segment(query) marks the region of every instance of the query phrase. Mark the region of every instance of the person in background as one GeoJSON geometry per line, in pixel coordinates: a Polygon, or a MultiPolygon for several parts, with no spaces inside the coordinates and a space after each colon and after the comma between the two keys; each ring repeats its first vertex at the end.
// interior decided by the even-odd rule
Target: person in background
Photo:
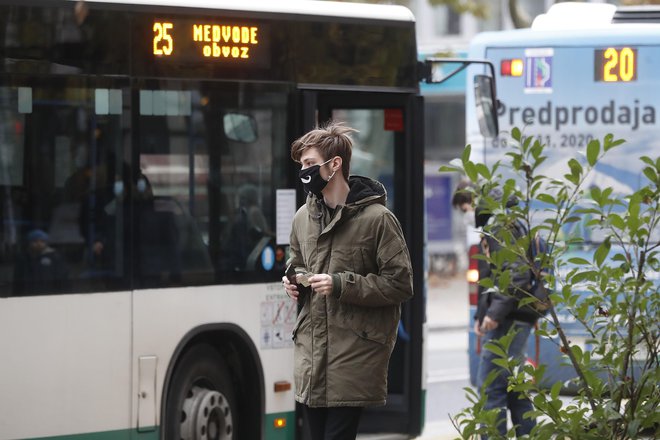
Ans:
{"type": "MultiPolygon", "coordinates": [[[[517,333],[509,346],[508,357],[517,359],[522,363],[525,357],[525,350],[529,336],[538,316],[524,308],[519,308],[515,292],[516,288],[528,286],[531,282],[530,271],[519,271],[518,267],[525,261],[520,260],[512,262],[507,262],[502,269],[511,272],[511,284],[509,292],[503,294],[480,286],[477,311],[474,317],[474,333],[481,338],[481,347],[492,340],[498,340],[512,329],[517,333]]],[[[485,409],[500,409],[497,428],[500,434],[505,436],[507,431],[507,409],[514,425],[517,437],[528,434],[536,424],[535,419],[523,417],[525,413],[534,409],[531,401],[508,389],[508,371],[492,362],[499,357],[487,349],[481,349],[477,378],[477,386],[486,397],[485,409]],[[483,384],[492,371],[497,371],[497,377],[484,389],[483,384]]],[[[482,234],[480,242],[480,250],[483,255],[490,256],[496,254],[501,247],[500,241],[496,238],[505,226],[490,224],[492,215],[478,199],[477,187],[470,182],[463,181],[459,183],[452,199],[452,207],[474,216],[474,225],[480,230],[489,225],[488,234],[482,234]]],[[[491,265],[485,260],[479,259],[479,280],[494,276],[491,265]]],[[[503,196],[501,190],[494,188],[489,195],[496,200],[501,200],[503,196]]],[[[517,205],[518,199],[510,198],[505,205],[507,209],[517,205]]],[[[519,238],[522,231],[518,228],[511,231],[514,238],[519,238]]],[[[487,436],[482,436],[482,440],[486,440],[487,436]]]]}
{"type": "Polygon", "coordinates": [[[19,257],[14,272],[14,296],[25,296],[29,295],[62,293],[66,291],[68,286],[68,268],[62,256],[48,244],[49,238],[48,234],[40,229],[33,229],[26,235],[27,249],[25,253],[19,257]]]}
{"type": "Polygon", "coordinates": [[[295,363],[295,399],[302,405],[313,440],[346,440],[355,438],[363,408],[386,404],[388,363],[396,340],[402,302],[412,297],[412,270],[407,246],[398,220],[386,207],[386,191],[382,184],[369,178],[349,175],[352,146],[351,133],[356,130],[340,124],[332,123],[310,131],[292,144],[291,158],[302,165],[299,176],[308,195],[305,203],[294,216],[290,241],[290,257],[287,263],[296,270],[291,282],[286,275],[282,280],[287,294],[302,306],[293,332],[295,363]],[[301,286],[311,286],[311,290],[304,294],[301,286]]]}

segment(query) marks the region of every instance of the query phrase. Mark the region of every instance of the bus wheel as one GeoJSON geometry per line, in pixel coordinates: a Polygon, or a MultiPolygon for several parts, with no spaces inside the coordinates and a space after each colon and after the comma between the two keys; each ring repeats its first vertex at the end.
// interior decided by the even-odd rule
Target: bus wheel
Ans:
{"type": "Polygon", "coordinates": [[[237,413],[237,405],[228,369],[217,351],[208,345],[198,345],[186,352],[177,366],[172,379],[167,399],[164,426],[164,439],[169,440],[235,440],[237,413]]]}

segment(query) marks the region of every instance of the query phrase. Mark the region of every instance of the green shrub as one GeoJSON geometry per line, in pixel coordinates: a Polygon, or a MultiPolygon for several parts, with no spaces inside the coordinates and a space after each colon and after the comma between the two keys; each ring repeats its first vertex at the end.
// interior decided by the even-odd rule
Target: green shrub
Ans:
{"type": "MultiPolygon", "coordinates": [[[[461,172],[477,185],[479,196],[492,213],[496,224],[502,225],[515,219],[526,224],[531,236],[541,232],[551,247],[549,258],[555,265],[554,273],[544,275],[548,284],[554,286],[548,315],[539,321],[538,333],[557,342],[557,348],[577,372],[572,385],[577,392],[568,404],[558,397],[565,384],[557,383],[543,387],[546,366],[520,365],[506,356],[511,334],[484,346],[499,355],[498,362],[511,373],[509,389],[528,395],[536,408],[529,416],[536,417],[538,424],[528,437],[538,439],[621,439],[656,438],[660,425],[659,400],[660,318],[660,158],[642,157],[643,173],[639,189],[627,195],[614,194],[612,188],[586,187],[587,178],[599,161],[613,148],[625,148],[623,140],[615,140],[612,135],[589,142],[583,159],[569,158],[566,163],[566,173],[560,177],[544,176],[540,172],[545,146],[513,128],[511,147],[506,160],[490,167],[470,160],[471,147],[467,146],[462,156],[440,170],[461,172]],[[598,232],[602,239],[589,258],[571,256],[571,249],[586,246],[582,237],[564,232],[571,223],[598,232]],[[558,312],[569,313],[589,336],[586,350],[570,341],[560,323],[558,312]],[[523,203],[508,210],[504,206],[509,195],[518,197],[523,203]],[[504,196],[501,201],[489,198],[489,189],[494,187],[502,189],[504,196]]],[[[485,397],[471,388],[466,388],[466,396],[472,405],[451,418],[462,439],[474,438],[481,433],[492,438],[501,438],[494,428],[497,410],[484,411],[485,397]]],[[[528,270],[537,270],[527,251],[530,238],[499,237],[511,255],[489,260],[497,267],[503,258],[525,257],[528,270]]],[[[482,284],[506,293],[510,275],[495,268],[495,281],[483,280],[482,284]]],[[[521,303],[536,301],[532,296],[521,303]]],[[[507,437],[516,436],[511,428],[507,437]]]]}

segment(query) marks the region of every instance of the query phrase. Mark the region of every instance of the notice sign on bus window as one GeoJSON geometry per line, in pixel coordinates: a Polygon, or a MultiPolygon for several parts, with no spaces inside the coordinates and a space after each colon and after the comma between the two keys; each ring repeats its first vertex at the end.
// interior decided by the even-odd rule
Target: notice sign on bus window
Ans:
{"type": "Polygon", "coordinates": [[[268,26],[262,24],[237,22],[230,20],[220,20],[209,22],[208,20],[158,19],[153,21],[151,43],[153,56],[157,59],[196,62],[219,62],[232,65],[256,65],[262,67],[267,67],[269,63],[267,50],[268,42],[268,26]]]}
{"type": "Polygon", "coordinates": [[[605,49],[596,49],[594,52],[594,78],[596,82],[629,82],[637,80],[637,50],[629,47],[614,48],[610,47],[605,49]]]}

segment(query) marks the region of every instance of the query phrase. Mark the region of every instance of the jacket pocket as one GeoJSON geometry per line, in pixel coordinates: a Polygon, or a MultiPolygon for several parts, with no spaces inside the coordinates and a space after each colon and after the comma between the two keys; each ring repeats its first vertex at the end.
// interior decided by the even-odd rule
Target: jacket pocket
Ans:
{"type": "Polygon", "coordinates": [[[374,308],[355,306],[357,305],[339,303],[340,312],[338,314],[337,325],[345,328],[356,334],[359,338],[383,344],[390,344],[394,342],[399,318],[400,314],[398,306],[393,306],[374,308]]]}
{"type": "Polygon", "coordinates": [[[373,330],[369,330],[350,328],[359,338],[379,343],[379,344],[384,345],[387,343],[387,334],[373,330]]]}

